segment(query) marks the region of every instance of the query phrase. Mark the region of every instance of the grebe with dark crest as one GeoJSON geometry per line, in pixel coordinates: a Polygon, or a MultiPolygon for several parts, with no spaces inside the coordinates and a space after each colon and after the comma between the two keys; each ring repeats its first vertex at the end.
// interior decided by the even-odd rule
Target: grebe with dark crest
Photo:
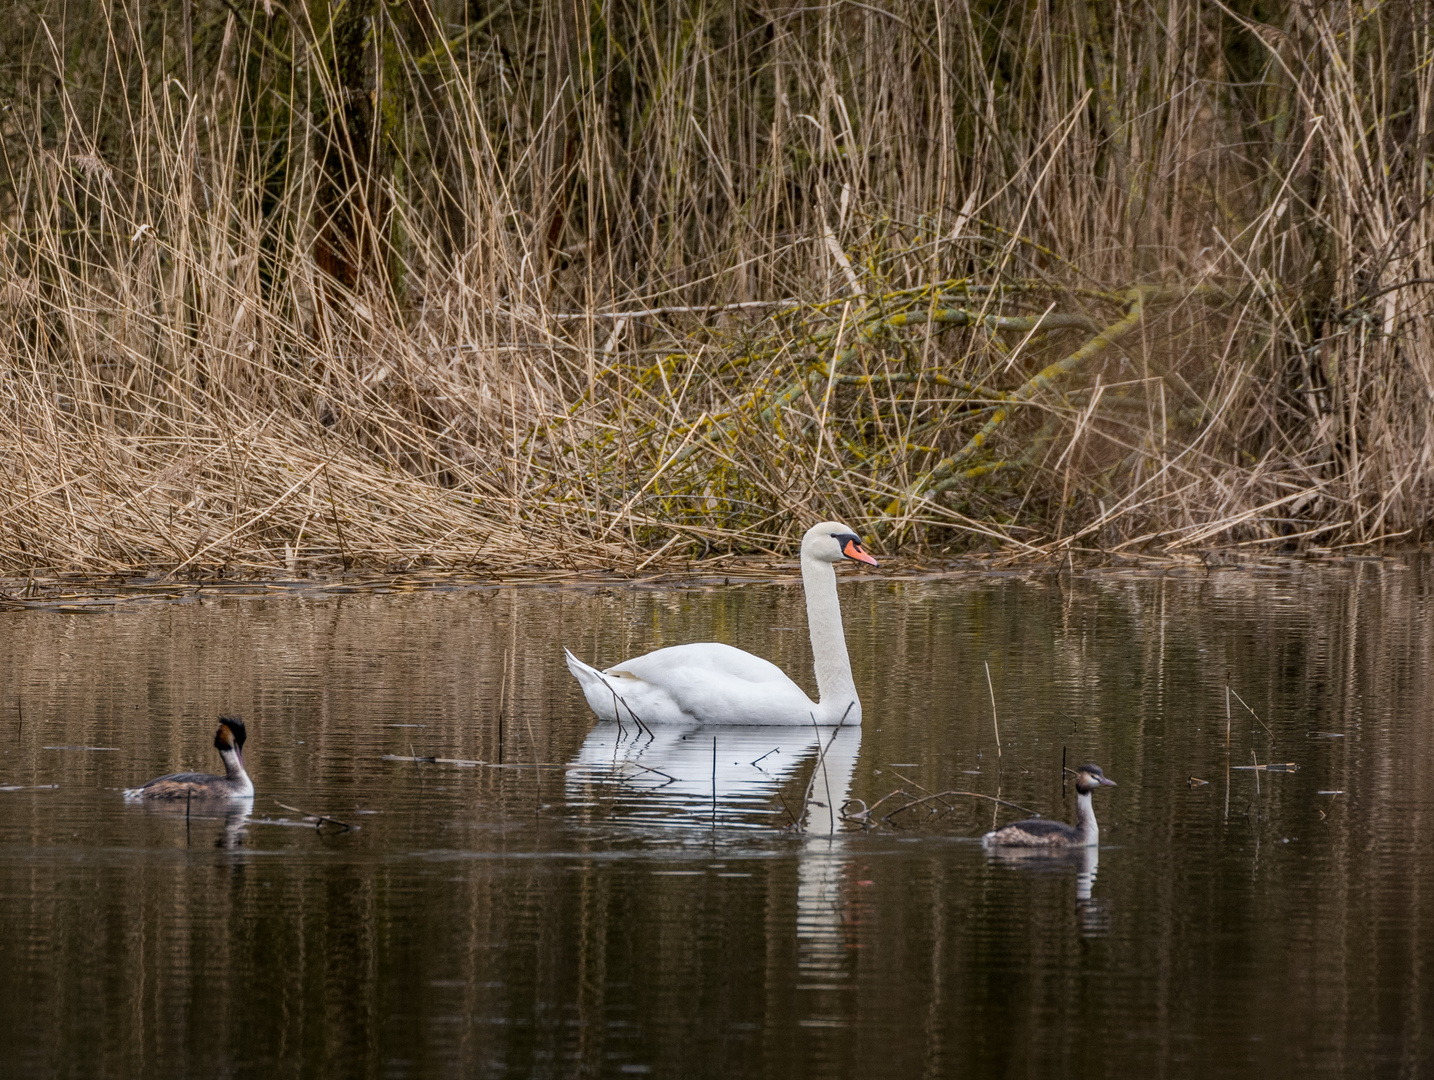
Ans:
{"type": "Polygon", "coordinates": [[[982,839],[983,846],[1058,849],[1093,847],[1099,844],[1099,831],[1092,806],[1091,793],[1099,786],[1116,786],[1115,782],[1105,777],[1100,766],[1088,764],[1077,770],[1076,788],[1077,794],[1077,821],[1074,826],[1061,822],[1040,818],[1024,820],[985,834],[982,839]]]}
{"type": "Polygon", "coordinates": [[[240,799],[253,798],[254,786],[244,767],[242,749],[246,739],[245,724],[236,716],[221,716],[214,741],[225,767],[225,776],[197,773],[178,773],[157,777],[139,788],[124,790],[124,797],[133,800],[240,799]]]}

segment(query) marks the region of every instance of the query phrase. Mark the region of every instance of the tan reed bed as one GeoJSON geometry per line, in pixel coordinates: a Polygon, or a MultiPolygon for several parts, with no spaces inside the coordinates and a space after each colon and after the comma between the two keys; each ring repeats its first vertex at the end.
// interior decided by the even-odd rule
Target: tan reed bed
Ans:
{"type": "Polygon", "coordinates": [[[1218,545],[1310,551],[1423,539],[1431,499],[1430,204],[1426,189],[1434,41],[1420,5],[1294,5],[1271,25],[1209,3],[944,7],[905,2],[776,9],[635,1],[579,8],[540,0],[503,6],[336,4],[37,0],[1,27],[0,130],[0,574],[243,576],[449,570],[502,575],[542,566],[645,574],[713,559],[786,554],[811,518],[841,516],[893,553],[990,549],[1050,559],[1072,551],[1183,554],[1218,545]]]}

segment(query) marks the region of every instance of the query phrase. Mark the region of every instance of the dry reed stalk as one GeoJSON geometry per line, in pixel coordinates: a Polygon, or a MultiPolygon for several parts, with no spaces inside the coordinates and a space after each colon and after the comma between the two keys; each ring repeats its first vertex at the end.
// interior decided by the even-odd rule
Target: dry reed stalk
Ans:
{"type": "Polygon", "coordinates": [[[193,35],[136,0],[41,0],[1,26],[0,92],[0,573],[265,575],[359,569],[602,567],[634,573],[732,553],[788,552],[809,519],[834,516],[916,548],[982,545],[1051,556],[1079,547],[1139,553],[1212,545],[1347,546],[1423,537],[1430,501],[1434,209],[1425,195],[1434,83],[1434,34],[1420,5],[1296,5],[1262,23],[1240,7],[1196,1],[973,8],[954,20],[911,0],[779,10],[625,1],[582,10],[544,0],[491,7],[480,21],[454,0],[422,6],[185,4],[193,35]]]}

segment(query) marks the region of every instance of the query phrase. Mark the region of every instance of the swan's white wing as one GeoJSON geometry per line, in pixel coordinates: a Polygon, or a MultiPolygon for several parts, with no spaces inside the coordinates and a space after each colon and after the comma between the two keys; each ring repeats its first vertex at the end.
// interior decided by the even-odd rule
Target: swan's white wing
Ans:
{"type": "Polygon", "coordinates": [[[817,706],[779,667],[761,658],[722,643],[695,643],[665,648],[617,664],[603,672],[605,683],[645,721],[666,722],[676,719],[723,724],[805,724],[817,706]]]}
{"type": "Polygon", "coordinates": [[[610,675],[625,672],[650,682],[659,683],[674,677],[682,678],[729,679],[756,684],[774,683],[795,686],[791,679],[776,665],[760,657],[729,645],[720,643],[704,642],[667,647],[627,660],[606,670],[610,675]]]}

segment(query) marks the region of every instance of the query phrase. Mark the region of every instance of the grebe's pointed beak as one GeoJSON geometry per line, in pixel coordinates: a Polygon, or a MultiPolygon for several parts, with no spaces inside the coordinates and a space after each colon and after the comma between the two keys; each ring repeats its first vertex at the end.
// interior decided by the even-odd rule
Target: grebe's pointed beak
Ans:
{"type": "Polygon", "coordinates": [[[1102,776],[1098,778],[1100,785],[1105,786],[1117,786],[1116,782],[1106,777],[1102,776]]]}
{"type": "Polygon", "coordinates": [[[874,566],[878,566],[878,561],[865,551],[856,539],[848,539],[842,549],[844,555],[848,558],[874,566]]]}

